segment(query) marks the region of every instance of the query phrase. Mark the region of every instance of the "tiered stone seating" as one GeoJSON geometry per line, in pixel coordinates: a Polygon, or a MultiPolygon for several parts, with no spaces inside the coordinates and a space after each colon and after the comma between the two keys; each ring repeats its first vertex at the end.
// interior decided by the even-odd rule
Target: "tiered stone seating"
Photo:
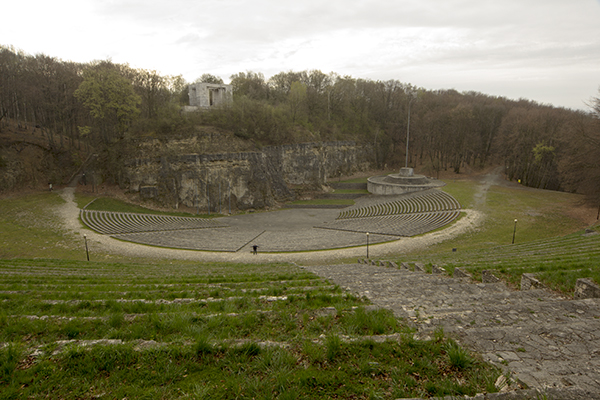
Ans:
{"type": "Polygon", "coordinates": [[[363,207],[352,208],[342,211],[337,219],[345,219],[392,215],[414,213],[420,213],[457,210],[461,208],[459,203],[450,195],[440,190],[431,190],[411,195],[399,200],[373,204],[363,207]]]}
{"type": "Polygon", "coordinates": [[[391,201],[379,201],[363,206],[355,207],[342,211],[335,221],[321,225],[320,228],[348,231],[399,236],[412,236],[428,232],[439,228],[453,221],[460,213],[460,204],[450,195],[440,190],[435,189],[411,194],[400,198],[396,197],[391,201]]]}
{"type": "Polygon", "coordinates": [[[169,216],[128,213],[88,210],[81,210],[80,214],[81,218],[85,225],[99,233],[113,235],[118,234],[142,232],[148,232],[189,229],[200,229],[209,228],[224,227],[227,226],[213,219],[186,217],[169,216]]]}

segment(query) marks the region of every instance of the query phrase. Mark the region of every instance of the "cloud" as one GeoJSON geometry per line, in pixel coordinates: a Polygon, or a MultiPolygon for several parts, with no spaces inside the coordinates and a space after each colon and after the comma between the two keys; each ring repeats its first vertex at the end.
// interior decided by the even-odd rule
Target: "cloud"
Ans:
{"type": "Polygon", "coordinates": [[[30,53],[43,52],[50,55],[83,62],[110,57],[115,61],[172,75],[183,74],[186,79],[193,80],[206,71],[227,79],[233,73],[251,70],[270,76],[281,71],[313,69],[374,79],[397,79],[416,85],[436,89],[435,85],[527,98],[581,108],[581,98],[587,99],[596,93],[600,78],[600,23],[600,2],[591,0],[566,1],[562,0],[411,0],[329,0],[256,0],[252,2],[239,0],[87,0],[56,0],[52,2],[34,0],[27,2],[11,2],[2,9],[7,17],[0,26],[0,38],[30,53]]]}

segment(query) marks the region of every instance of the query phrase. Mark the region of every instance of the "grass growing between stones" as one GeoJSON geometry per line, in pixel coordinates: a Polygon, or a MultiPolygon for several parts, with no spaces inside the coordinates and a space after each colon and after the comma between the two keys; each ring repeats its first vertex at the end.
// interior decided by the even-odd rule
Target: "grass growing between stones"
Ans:
{"type": "Polygon", "coordinates": [[[534,273],[539,280],[552,289],[571,295],[574,291],[575,283],[578,278],[590,278],[596,282],[600,282],[600,237],[597,226],[592,234],[581,231],[565,236],[543,239],[521,244],[498,246],[486,249],[458,251],[453,253],[422,255],[417,258],[422,262],[435,263],[444,266],[451,274],[456,266],[472,273],[475,279],[480,279],[481,270],[493,270],[496,275],[518,288],[523,273],[534,273]]]}
{"type": "Polygon", "coordinates": [[[0,398],[184,398],[279,398],[284,399],[345,398],[389,398],[473,394],[491,389],[499,372],[482,363],[441,334],[424,341],[414,339],[412,330],[386,310],[371,308],[365,299],[348,294],[325,280],[292,266],[283,264],[249,265],[225,264],[122,264],[49,260],[14,259],[0,261],[0,398]]]}

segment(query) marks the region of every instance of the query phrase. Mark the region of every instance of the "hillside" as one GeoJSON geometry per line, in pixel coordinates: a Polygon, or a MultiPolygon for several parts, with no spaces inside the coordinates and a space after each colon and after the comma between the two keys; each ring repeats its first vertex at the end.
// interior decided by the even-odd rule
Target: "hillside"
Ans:
{"type": "MultiPolygon", "coordinates": [[[[588,112],[559,108],[521,99],[517,101],[481,93],[424,89],[393,79],[386,81],[357,78],[315,70],[282,72],[267,80],[259,71],[231,75],[231,98],[219,105],[191,113],[181,112],[189,103],[189,83],[178,78],[103,60],[82,64],[66,62],[43,55],[31,56],[0,45],[0,127],[32,121],[43,128],[53,152],[68,151],[59,161],[78,166],[83,143],[96,149],[95,182],[122,184],[122,168],[134,149],[167,157],[184,149],[186,154],[210,154],[278,146],[346,141],[373,149],[364,154],[375,169],[397,168],[406,163],[413,167],[424,167],[427,175],[436,176],[449,170],[459,173],[467,169],[504,165],[508,178],[530,187],[567,191],[586,195],[591,204],[598,204],[600,197],[598,160],[600,156],[598,113],[599,97],[590,98],[588,112]],[[196,137],[196,142],[174,144],[182,138],[196,137]],[[197,126],[210,127],[210,132],[198,132],[197,126]]],[[[12,150],[2,156],[10,169],[1,186],[37,184],[42,180],[60,180],[67,169],[61,162],[26,162],[22,166],[12,150]]],[[[176,186],[170,176],[162,185],[176,186]]]]}
{"type": "Polygon", "coordinates": [[[86,157],[84,156],[88,151],[81,142],[74,143],[68,138],[62,135],[53,135],[46,131],[32,125],[20,125],[12,123],[2,125],[0,132],[0,193],[3,193],[26,189],[47,189],[50,182],[56,185],[64,183],[73,175],[86,157]]]}

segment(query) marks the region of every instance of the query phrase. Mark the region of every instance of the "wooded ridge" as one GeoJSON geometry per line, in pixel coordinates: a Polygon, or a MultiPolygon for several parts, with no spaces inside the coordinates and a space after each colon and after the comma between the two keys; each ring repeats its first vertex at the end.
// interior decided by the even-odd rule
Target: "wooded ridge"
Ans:
{"type": "MultiPolygon", "coordinates": [[[[188,105],[187,82],[180,76],[161,76],[155,71],[136,69],[109,61],[95,61],[84,64],[63,61],[43,54],[32,56],[6,46],[0,46],[0,133],[15,127],[35,127],[42,132],[50,150],[68,157],[74,168],[94,150],[103,166],[103,179],[116,181],[124,160],[139,156],[140,143],[147,139],[164,141],[197,135],[207,129],[217,131],[235,143],[246,142],[245,148],[318,141],[351,140],[373,146],[374,152],[373,165],[380,168],[405,166],[420,167],[434,177],[441,170],[451,169],[458,174],[466,166],[478,168],[494,164],[505,166],[507,177],[532,187],[583,193],[597,205],[600,201],[600,116],[600,96],[589,100],[590,112],[555,107],[523,99],[515,100],[472,92],[458,92],[454,90],[427,90],[397,80],[377,81],[317,71],[282,72],[268,79],[258,72],[241,72],[230,77],[233,93],[232,101],[204,111],[183,114],[182,107],[188,105]],[[407,131],[410,138],[407,155],[407,131]]],[[[0,176],[17,163],[18,153],[12,141],[0,144],[0,176]]],[[[222,83],[222,79],[205,73],[197,81],[222,83]]],[[[226,139],[221,150],[227,151],[226,139]]]]}

